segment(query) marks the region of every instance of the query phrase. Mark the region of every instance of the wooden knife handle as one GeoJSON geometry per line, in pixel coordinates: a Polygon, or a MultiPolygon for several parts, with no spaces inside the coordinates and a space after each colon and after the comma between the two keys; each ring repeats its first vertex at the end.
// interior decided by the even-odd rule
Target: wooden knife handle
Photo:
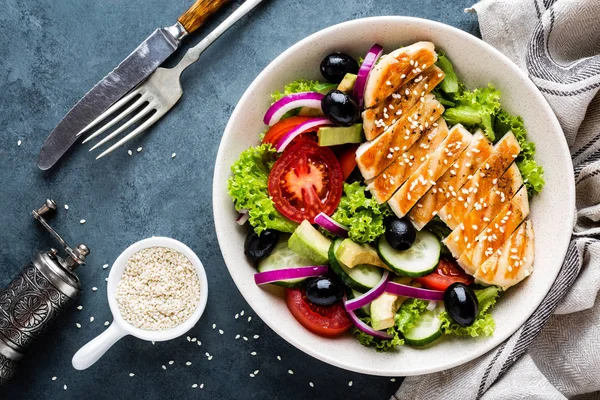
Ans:
{"type": "Polygon", "coordinates": [[[181,23],[187,32],[191,34],[203,25],[207,19],[225,4],[229,2],[229,0],[197,0],[189,9],[178,18],[179,23],[181,23]]]}

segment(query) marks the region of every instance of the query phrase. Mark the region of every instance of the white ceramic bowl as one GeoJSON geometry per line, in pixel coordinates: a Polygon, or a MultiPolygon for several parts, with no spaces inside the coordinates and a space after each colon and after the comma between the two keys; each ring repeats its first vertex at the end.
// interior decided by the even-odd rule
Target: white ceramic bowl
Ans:
{"type": "Polygon", "coordinates": [[[437,22],[407,17],[374,17],[346,22],[315,33],[290,48],[268,65],[249,87],[239,102],[230,119],[221,142],[215,166],[213,202],[216,230],[224,259],[237,286],[254,311],[279,335],[301,350],[325,362],[350,370],[367,374],[391,376],[419,375],[447,369],[470,361],[495,347],[517,330],[536,309],[556,278],[567,250],[573,220],[574,200],[574,185],[571,160],[566,142],[556,117],[541,94],[523,72],[506,57],[492,47],[468,33],[437,22]],[[445,51],[453,62],[460,79],[469,87],[484,86],[490,82],[502,90],[502,103],[504,108],[523,117],[530,138],[537,146],[536,158],[544,168],[547,183],[543,192],[531,200],[531,217],[535,231],[535,269],[532,276],[503,295],[493,311],[496,327],[495,335],[485,338],[447,338],[426,349],[416,349],[405,346],[396,351],[381,354],[362,346],[349,335],[336,339],[327,339],[314,335],[302,327],[289,312],[278,288],[258,288],[253,281],[254,270],[243,255],[243,243],[246,230],[235,223],[236,213],[227,192],[226,183],[232,163],[245,148],[259,144],[258,134],[264,130],[262,118],[270,103],[269,94],[298,78],[320,79],[319,63],[329,52],[342,51],[358,57],[364,55],[373,43],[382,44],[387,52],[421,40],[428,40],[445,51]]]}
{"type": "Polygon", "coordinates": [[[109,273],[107,288],[108,303],[113,316],[113,321],[108,329],[81,348],[73,357],[72,364],[75,369],[81,370],[86,369],[92,365],[117,341],[128,334],[147,341],[164,341],[173,339],[182,335],[194,327],[203,313],[206,306],[208,295],[208,284],[206,274],[200,259],[188,246],[174,239],[163,237],[152,237],[136,242],[123,251],[115,261],[109,273]],[[196,309],[186,321],[170,329],[155,331],[140,329],[128,323],[123,317],[120,312],[116,298],[117,287],[129,258],[137,252],[150,247],[166,247],[182,253],[193,265],[197,273],[200,285],[200,299],[196,309]]]}

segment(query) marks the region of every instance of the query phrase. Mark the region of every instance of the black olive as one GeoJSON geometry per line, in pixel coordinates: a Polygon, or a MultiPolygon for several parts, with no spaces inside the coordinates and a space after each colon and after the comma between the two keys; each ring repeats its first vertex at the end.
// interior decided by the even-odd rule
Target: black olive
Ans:
{"type": "Polygon", "coordinates": [[[280,233],[277,231],[268,229],[263,231],[260,236],[252,229],[250,229],[245,240],[244,247],[244,253],[251,262],[255,264],[262,259],[270,254],[278,243],[280,233]]]}
{"type": "Polygon", "coordinates": [[[332,83],[340,83],[347,73],[358,74],[359,66],[356,60],[352,57],[346,54],[337,52],[339,53],[334,53],[327,56],[323,59],[320,65],[320,69],[323,77],[332,83]]]}
{"type": "Polygon", "coordinates": [[[449,315],[455,322],[461,326],[471,326],[475,321],[479,311],[479,306],[477,298],[473,290],[462,283],[456,282],[447,288],[444,293],[444,302],[445,308],[449,315]]]}
{"type": "Polygon", "coordinates": [[[330,306],[341,300],[343,296],[343,285],[336,281],[328,277],[321,276],[319,277],[313,278],[307,281],[306,286],[306,296],[311,303],[320,306],[330,306]]]}
{"type": "Polygon", "coordinates": [[[321,104],[322,110],[326,117],[336,125],[345,127],[353,125],[359,118],[360,114],[358,106],[352,98],[342,91],[336,90],[332,90],[323,98],[321,104]]]}
{"type": "Polygon", "coordinates": [[[409,249],[415,241],[416,235],[416,230],[411,222],[406,218],[402,218],[400,219],[394,216],[386,218],[385,223],[386,230],[385,231],[385,239],[392,248],[402,251],[409,249]]]}

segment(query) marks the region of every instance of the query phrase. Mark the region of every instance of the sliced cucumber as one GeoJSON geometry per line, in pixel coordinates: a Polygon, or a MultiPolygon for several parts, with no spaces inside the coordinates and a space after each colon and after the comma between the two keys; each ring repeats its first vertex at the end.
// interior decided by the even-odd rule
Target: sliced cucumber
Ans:
{"type": "Polygon", "coordinates": [[[389,245],[385,238],[385,235],[381,235],[378,242],[378,253],[380,257],[392,270],[398,274],[413,277],[418,277],[426,275],[432,272],[438,264],[441,250],[441,244],[435,235],[427,231],[417,231],[415,242],[408,250],[402,251],[396,250],[389,245]]]}
{"type": "Polygon", "coordinates": [[[298,254],[312,261],[316,265],[328,264],[328,252],[332,241],[326,237],[309,223],[308,220],[304,220],[296,229],[288,241],[289,248],[298,254]]]}
{"type": "Polygon", "coordinates": [[[344,283],[352,289],[365,292],[376,286],[381,279],[383,272],[381,268],[370,265],[358,265],[352,268],[350,268],[336,258],[335,254],[342,243],[344,239],[337,239],[331,244],[329,251],[329,262],[332,269],[341,279],[344,283]]]}
{"type": "MultiPolygon", "coordinates": [[[[368,317],[371,315],[370,304],[368,304],[354,311],[360,316],[358,317],[368,317]]],[[[348,299],[353,299],[362,295],[364,294],[353,289],[349,289],[348,292],[348,299]]]]}
{"type": "Polygon", "coordinates": [[[423,313],[412,328],[403,334],[406,344],[413,346],[423,346],[433,342],[442,335],[441,327],[443,322],[439,318],[440,313],[444,310],[444,307],[438,306],[437,308],[431,311],[427,310],[423,313]]]}
{"type": "MultiPolygon", "coordinates": [[[[310,260],[299,255],[290,249],[287,242],[287,238],[285,235],[280,240],[270,255],[265,258],[258,263],[257,271],[262,272],[307,266],[315,265],[310,260]]],[[[307,278],[302,278],[298,279],[291,279],[274,282],[272,283],[279,286],[292,288],[297,286],[307,278]]]]}

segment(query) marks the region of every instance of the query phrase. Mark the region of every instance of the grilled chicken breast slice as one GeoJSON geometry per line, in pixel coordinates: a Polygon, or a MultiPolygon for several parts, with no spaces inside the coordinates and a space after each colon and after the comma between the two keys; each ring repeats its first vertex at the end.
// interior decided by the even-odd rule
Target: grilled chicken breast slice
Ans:
{"type": "MultiPolygon", "coordinates": [[[[363,113],[363,127],[366,139],[371,140],[378,136],[390,127],[397,120],[408,111],[423,97],[442,81],[444,77],[443,71],[438,67],[434,65],[402,86],[395,92],[372,108],[366,109],[363,113]]],[[[426,122],[426,127],[435,121],[433,120],[426,122]]]]}
{"type": "Polygon", "coordinates": [[[491,154],[493,150],[493,146],[485,137],[482,131],[478,130],[475,134],[473,139],[467,148],[455,162],[455,166],[456,175],[447,170],[433,187],[423,196],[409,214],[409,218],[417,230],[421,230],[444,206],[450,199],[453,193],[457,192],[459,188],[463,186],[469,176],[472,176],[479,167],[491,154]]]}
{"type": "Polygon", "coordinates": [[[534,248],[534,234],[531,220],[526,220],[510,237],[498,251],[478,268],[474,276],[476,280],[484,284],[500,286],[504,290],[517,284],[531,274],[533,270],[534,248]]]}
{"type": "Polygon", "coordinates": [[[510,236],[529,214],[529,205],[526,187],[522,186],[520,190],[515,195],[479,235],[475,238],[474,242],[468,243],[458,261],[461,266],[468,273],[472,275],[476,272],[479,267],[499,249],[503,246],[510,236]]]}
{"type": "Polygon", "coordinates": [[[458,226],[474,206],[477,200],[489,192],[495,185],[496,179],[500,177],[518,155],[520,151],[520,147],[517,140],[512,132],[508,132],[496,145],[491,155],[480,166],[473,176],[467,177],[467,182],[458,190],[453,193],[449,200],[439,213],[440,218],[453,230],[458,226]]]}
{"type": "Polygon", "coordinates": [[[389,166],[379,175],[370,182],[367,187],[379,204],[383,203],[388,200],[401,185],[422,165],[447,137],[449,132],[444,118],[440,118],[432,124],[432,128],[427,132],[423,133],[418,140],[403,153],[389,166]]]}
{"type": "Polygon", "coordinates": [[[468,146],[474,136],[462,126],[458,125],[450,130],[448,136],[429,158],[422,164],[389,200],[388,204],[397,216],[400,218],[404,217],[417,202],[436,182],[448,169],[453,175],[457,173],[453,165],[455,161],[468,146]]]}
{"type": "Polygon", "coordinates": [[[370,73],[366,84],[364,96],[365,108],[371,108],[384,100],[394,93],[405,83],[411,80],[432,65],[437,61],[437,57],[434,44],[430,42],[418,42],[409,46],[403,47],[381,57],[376,65],[370,73]]]}
{"type": "Polygon", "coordinates": [[[465,217],[459,226],[444,240],[444,244],[448,247],[454,257],[459,258],[467,246],[471,246],[475,239],[488,225],[491,221],[514,196],[523,184],[523,180],[520,171],[514,162],[501,177],[497,179],[496,186],[485,195],[477,200],[473,208],[465,217]]]}
{"type": "Polygon", "coordinates": [[[391,128],[373,140],[362,144],[356,151],[356,161],[364,179],[368,180],[375,177],[385,170],[388,166],[414,143],[418,140],[422,133],[427,130],[425,126],[433,116],[435,121],[440,117],[444,110],[443,106],[437,101],[433,95],[429,94],[420,101],[402,118],[395,123],[391,128]]]}

